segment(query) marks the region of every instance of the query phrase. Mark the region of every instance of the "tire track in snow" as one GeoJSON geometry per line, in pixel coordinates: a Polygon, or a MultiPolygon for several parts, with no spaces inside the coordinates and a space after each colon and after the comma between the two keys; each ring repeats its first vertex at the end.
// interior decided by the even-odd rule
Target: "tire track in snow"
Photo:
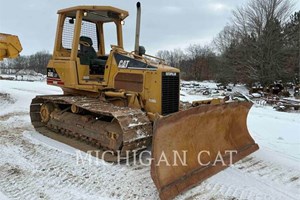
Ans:
{"type": "Polygon", "coordinates": [[[284,168],[277,164],[261,160],[252,156],[245,158],[222,172],[208,179],[192,189],[191,191],[184,193],[175,199],[223,199],[227,200],[238,199],[258,199],[256,200],[265,199],[290,199],[292,200],[297,199],[300,195],[300,171],[292,169],[284,168]]]}
{"type": "MultiPolygon", "coordinates": [[[[63,199],[90,199],[102,196],[121,199],[157,199],[157,193],[153,185],[149,175],[149,168],[141,166],[135,166],[131,167],[123,166],[112,166],[114,167],[92,165],[86,166],[76,166],[76,159],[74,155],[67,154],[58,150],[22,137],[22,133],[24,129],[32,129],[28,123],[25,127],[14,127],[13,131],[7,126],[0,131],[6,130],[5,134],[11,137],[1,137],[1,140],[11,140],[14,135],[13,147],[3,152],[4,154],[13,153],[14,157],[18,162],[14,162],[8,159],[0,159],[0,176],[5,178],[0,180],[0,186],[5,194],[13,199],[52,199],[56,198],[63,199]],[[131,181],[135,186],[130,190],[131,181]],[[78,191],[74,195],[73,191],[78,191]]],[[[299,181],[287,181],[297,177],[299,173],[284,169],[279,166],[249,157],[239,162],[233,167],[229,168],[230,172],[227,172],[229,176],[235,176],[237,180],[240,179],[245,180],[249,179],[254,180],[254,185],[260,184],[264,186],[266,193],[256,188],[246,188],[224,184],[226,181],[205,181],[191,191],[178,198],[193,199],[201,199],[205,198],[220,199],[273,199],[272,194],[292,199],[287,193],[277,194],[278,187],[274,188],[264,183],[270,180],[277,182],[280,187],[286,184],[299,188],[299,181]],[[246,178],[244,174],[248,174],[246,178]]]]}
{"type": "Polygon", "coordinates": [[[151,180],[148,167],[124,166],[114,166],[94,165],[96,164],[76,166],[76,156],[59,151],[61,150],[54,149],[45,145],[36,143],[22,136],[23,129],[32,130],[32,126],[28,123],[21,127],[12,129],[8,126],[4,126],[5,122],[0,122],[1,136],[0,148],[6,148],[5,151],[0,152],[0,188],[10,199],[96,199],[100,197],[127,199],[157,199],[157,193],[151,180]]]}
{"type": "Polygon", "coordinates": [[[273,163],[254,158],[255,157],[249,157],[244,160],[248,160],[246,161],[242,161],[237,164],[235,168],[237,168],[241,171],[245,173],[248,173],[255,177],[268,180],[285,185],[289,185],[293,186],[299,190],[300,190],[300,171],[292,169],[284,168],[280,166],[273,163]]]}
{"type": "Polygon", "coordinates": [[[27,112],[12,112],[7,114],[1,115],[0,116],[0,121],[5,121],[11,118],[12,117],[20,116],[24,116],[27,115],[28,117],[29,113],[27,112]]]}
{"type": "MultiPolygon", "coordinates": [[[[21,113],[11,113],[9,117],[5,117],[6,120],[0,121],[0,130],[1,134],[0,139],[0,187],[2,192],[12,199],[96,199],[100,197],[118,199],[158,199],[158,194],[151,180],[150,175],[149,167],[143,166],[109,166],[92,163],[91,165],[76,165],[76,156],[48,146],[44,144],[23,136],[24,130],[33,131],[28,118],[21,113]],[[14,124],[10,123],[10,118],[15,118],[14,124]]],[[[201,184],[189,191],[176,198],[179,199],[275,199],[279,198],[284,199],[296,199],[295,197],[298,193],[293,190],[300,190],[299,175],[299,171],[285,168],[275,163],[264,161],[253,156],[246,158],[219,174],[205,181],[201,184]]]]}

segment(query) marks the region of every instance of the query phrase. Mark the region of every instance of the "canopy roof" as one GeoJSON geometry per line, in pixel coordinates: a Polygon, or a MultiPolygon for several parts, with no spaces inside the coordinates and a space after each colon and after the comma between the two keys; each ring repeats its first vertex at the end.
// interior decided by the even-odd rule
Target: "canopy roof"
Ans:
{"type": "Polygon", "coordinates": [[[67,17],[76,18],[76,11],[81,10],[86,13],[88,14],[84,16],[84,20],[90,21],[93,22],[100,22],[98,21],[105,22],[111,22],[117,20],[123,20],[129,15],[127,11],[119,9],[114,7],[108,6],[74,6],[76,7],[65,8],[67,9],[62,9],[58,11],[58,14],[66,14],[67,17]]]}

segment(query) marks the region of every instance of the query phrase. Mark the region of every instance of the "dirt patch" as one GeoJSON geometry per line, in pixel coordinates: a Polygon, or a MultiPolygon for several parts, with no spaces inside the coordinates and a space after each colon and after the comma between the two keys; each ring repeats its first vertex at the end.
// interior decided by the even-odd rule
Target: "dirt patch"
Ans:
{"type": "Polygon", "coordinates": [[[8,170],[8,173],[11,175],[20,175],[21,174],[21,170],[18,168],[12,168],[8,170]]]}
{"type": "Polygon", "coordinates": [[[1,167],[1,171],[0,172],[4,174],[0,174],[3,175],[5,174],[5,176],[18,176],[22,174],[23,173],[22,169],[17,166],[12,165],[8,163],[4,163],[6,164],[0,166],[1,167]]]}
{"type": "Polygon", "coordinates": [[[17,116],[22,116],[30,114],[27,112],[12,112],[14,113],[10,113],[0,116],[0,121],[5,121],[12,117],[17,116]]]}
{"type": "Polygon", "coordinates": [[[6,102],[11,104],[15,103],[15,99],[10,96],[12,95],[5,93],[0,93],[0,101],[1,103],[5,103],[6,102]]]}
{"type": "Polygon", "coordinates": [[[290,183],[291,182],[295,181],[299,179],[299,177],[293,177],[290,179],[290,183]]]}
{"type": "Polygon", "coordinates": [[[245,163],[253,160],[253,157],[247,157],[239,161],[241,163],[245,163]]]}

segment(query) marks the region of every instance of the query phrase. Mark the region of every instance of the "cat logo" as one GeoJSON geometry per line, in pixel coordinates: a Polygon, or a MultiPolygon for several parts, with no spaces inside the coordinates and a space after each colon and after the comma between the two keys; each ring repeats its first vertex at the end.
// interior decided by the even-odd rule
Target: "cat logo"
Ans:
{"type": "Polygon", "coordinates": [[[173,72],[166,72],[165,75],[168,76],[177,76],[177,73],[173,72]]]}
{"type": "Polygon", "coordinates": [[[118,68],[127,68],[130,61],[131,60],[120,60],[119,65],[118,63],[118,68]]]}

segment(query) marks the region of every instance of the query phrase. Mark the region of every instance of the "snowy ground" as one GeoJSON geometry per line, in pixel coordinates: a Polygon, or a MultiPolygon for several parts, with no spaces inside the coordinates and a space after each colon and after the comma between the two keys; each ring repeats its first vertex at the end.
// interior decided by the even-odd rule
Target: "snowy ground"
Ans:
{"type": "MultiPolygon", "coordinates": [[[[31,100],[35,95],[52,94],[62,93],[59,88],[48,86],[42,82],[25,82],[0,80],[0,200],[7,199],[104,199],[158,199],[158,194],[150,176],[150,167],[139,165],[128,166],[124,165],[111,166],[95,162],[77,165],[75,149],[47,138],[34,131],[31,125],[28,113],[31,100]]],[[[285,113],[274,111],[271,107],[258,105],[254,105],[250,111],[247,122],[250,134],[260,146],[260,150],[245,158],[229,168],[210,178],[192,189],[177,197],[176,199],[286,199],[300,199],[300,113],[285,113]]],[[[182,92],[184,100],[204,99],[209,97],[200,95],[190,95],[188,89],[182,92]]],[[[233,89],[246,93],[245,87],[239,86],[233,89]]],[[[202,83],[209,88],[216,87],[214,83],[202,83]]]]}

